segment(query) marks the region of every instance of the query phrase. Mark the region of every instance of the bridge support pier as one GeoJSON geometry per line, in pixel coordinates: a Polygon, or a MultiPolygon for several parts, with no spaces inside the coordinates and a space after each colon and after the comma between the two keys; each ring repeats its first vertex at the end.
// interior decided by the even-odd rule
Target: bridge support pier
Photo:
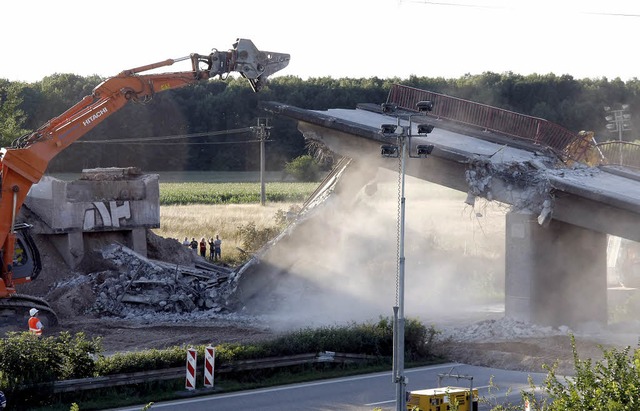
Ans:
{"type": "Polygon", "coordinates": [[[558,326],[565,325],[574,328],[590,323],[607,324],[607,289],[606,266],[607,235],[552,219],[547,227],[543,227],[538,224],[536,214],[517,212],[509,212],[506,217],[505,315],[510,318],[541,325],[558,326]]]}

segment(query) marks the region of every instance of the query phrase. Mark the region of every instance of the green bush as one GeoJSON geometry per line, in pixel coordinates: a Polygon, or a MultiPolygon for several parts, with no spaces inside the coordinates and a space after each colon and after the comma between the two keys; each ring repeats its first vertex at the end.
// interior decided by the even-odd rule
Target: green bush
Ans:
{"type": "MultiPolygon", "coordinates": [[[[164,350],[155,349],[137,352],[118,353],[109,357],[103,357],[97,362],[96,367],[98,375],[106,375],[135,372],[146,370],[152,370],[170,368],[184,365],[186,360],[186,347],[173,347],[164,350]]],[[[201,346],[199,355],[203,355],[204,350],[201,346]]]]}
{"type": "Polygon", "coordinates": [[[82,332],[72,337],[69,333],[63,332],[57,336],[39,337],[28,332],[8,332],[6,338],[0,339],[0,389],[11,398],[11,409],[29,409],[35,405],[48,403],[50,395],[48,390],[51,386],[46,384],[58,380],[88,377],[93,376],[95,371],[95,359],[100,355],[102,348],[100,339],[87,340],[82,332]],[[39,385],[37,390],[29,389],[29,386],[39,385]]]}
{"type": "Polygon", "coordinates": [[[542,398],[537,398],[530,393],[523,393],[523,399],[528,398],[532,410],[561,411],[588,410],[593,411],[634,411],[640,409],[640,348],[631,353],[629,346],[621,350],[615,348],[607,349],[601,347],[603,354],[603,359],[594,362],[590,359],[580,359],[578,355],[574,335],[571,340],[574,362],[574,375],[567,377],[557,376],[557,364],[543,366],[548,372],[542,389],[543,393],[542,398]]]}
{"type": "Polygon", "coordinates": [[[258,229],[254,221],[237,227],[237,236],[241,239],[243,250],[247,252],[254,252],[258,250],[277,235],[281,231],[276,227],[266,227],[262,229],[258,229]]]}
{"type": "Polygon", "coordinates": [[[216,361],[220,361],[221,363],[269,357],[278,355],[269,350],[268,344],[263,344],[245,345],[234,343],[226,343],[216,346],[216,361]]]}
{"type": "Polygon", "coordinates": [[[306,182],[311,182],[319,180],[320,169],[313,157],[309,155],[304,155],[296,158],[291,161],[286,163],[285,168],[286,173],[287,173],[299,181],[306,182]]]}
{"type": "Polygon", "coordinates": [[[63,353],[63,361],[61,369],[60,379],[70,379],[90,377],[96,375],[96,362],[101,357],[102,349],[102,341],[101,337],[96,337],[91,340],[87,340],[84,333],[81,332],[72,337],[70,333],[66,332],[61,332],[57,338],[58,349],[63,353]]]}
{"type": "Polygon", "coordinates": [[[95,369],[95,361],[102,351],[101,339],[87,340],[82,332],[72,336],[67,332],[62,332],[58,336],[44,337],[39,337],[27,332],[9,332],[6,338],[0,340],[0,386],[3,390],[12,391],[22,386],[64,379],[89,377],[94,375],[95,369]]]}
{"type": "Polygon", "coordinates": [[[23,385],[54,381],[61,375],[64,362],[63,353],[59,350],[55,337],[40,337],[27,332],[9,332],[7,338],[0,340],[0,385],[3,391],[11,392],[23,385]]]}
{"type": "MultiPolygon", "coordinates": [[[[355,323],[344,326],[329,326],[318,328],[309,328],[301,329],[275,339],[265,344],[269,347],[267,351],[272,352],[276,355],[289,355],[327,351],[350,353],[355,353],[388,357],[393,356],[393,324],[390,318],[380,318],[379,321],[359,324],[355,323]]],[[[405,350],[407,358],[418,360],[424,360],[433,357],[432,348],[433,340],[437,332],[433,327],[427,327],[416,320],[408,320],[405,324],[405,350]]]]}
{"type": "MultiPolygon", "coordinates": [[[[378,322],[321,327],[316,329],[308,328],[297,330],[273,339],[246,345],[234,343],[226,343],[216,346],[216,360],[219,365],[236,361],[328,351],[373,355],[385,357],[393,356],[393,329],[391,319],[381,318],[378,322]]],[[[186,356],[186,347],[174,347],[162,350],[150,350],[138,352],[119,353],[109,357],[103,357],[96,363],[96,374],[101,375],[115,374],[154,369],[170,368],[184,365],[186,356]]],[[[434,337],[437,333],[433,327],[427,327],[416,320],[407,320],[405,328],[405,346],[407,358],[419,360],[432,358],[431,346],[434,337]]],[[[204,356],[204,346],[196,346],[199,358],[204,356]]]]}
{"type": "MultiPolygon", "coordinates": [[[[11,395],[12,405],[29,409],[37,405],[48,407],[57,402],[68,404],[75,401],[82,401],[84,409],[96,393],[71,393],[52,395],[47,386],[39,385],[37,390],[22,389],[34,384],[50,383],[57,380],[118,374],[178,367],[185,367],[187,346],[175,347],[160,350],[156,349],[138,352],[119,353],[108,357],[101,355],[101,342],[100,338],[88,341],[82,332],[72,336],[63,332],[57,337],[37,337],[29,333],[10,333],[8,338],[0,340],[0,389],[11,395]]],[[[216,366],[221,367],[236,361],[331,351],[378,356],[378,363],[386,363],[393,354],[393,325],[389,318],[381,318],[378,322],[301,329],[274,339],[246,345],[238,344],[221,344],[216,347],[216,366]]],[[[294,375],[306,374],[307,379],[317,378],[320,372],[327,375],[336,370],[356,372],[360,364],[328,364],[320,363],[270,369],[226,372],[223,377],[226,385],[242,387],[252,384],[263,386],[267,380],[275,384],[294,375]]],[[[436,331],[431,327],[426,327],[416,320],[407,320],[405,330],[406,357],[418,361],[431,359],[431,343],[436,331]]],[[[171,382],[159,382],[144,389],[131,387],[131,390],[166,392],[171,382]]],[[[199,358],[204,358],[205,345],[195,347],[199,358]]]]}

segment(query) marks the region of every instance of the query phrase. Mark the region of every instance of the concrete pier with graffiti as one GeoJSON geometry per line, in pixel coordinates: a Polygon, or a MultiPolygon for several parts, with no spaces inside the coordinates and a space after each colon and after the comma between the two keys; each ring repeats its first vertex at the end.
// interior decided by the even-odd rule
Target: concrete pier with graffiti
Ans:
{"type": "Polygon", "coordinates": [[[44,224],[37,228],[37,232],[50,236],[57,249],[70,267],[76,267],[93,244],[107,240],[121,243],[146,257],[147,252],[146,239],[146,229],[160,227],[158,174],[143,174],[138,168],[102,168],[84,170],[80,178],[74,181],[65,181],[47,176],[31,188],[25,206],[39,217],[44,224]]]}

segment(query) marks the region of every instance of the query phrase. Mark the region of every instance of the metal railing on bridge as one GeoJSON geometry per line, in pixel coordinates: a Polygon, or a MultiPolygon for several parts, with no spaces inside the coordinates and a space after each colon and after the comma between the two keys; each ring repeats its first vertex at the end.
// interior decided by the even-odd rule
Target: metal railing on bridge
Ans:
{"type": "Polygon", "coordinates": [[[536,145],[540,145],[551,149],[564,160],[570,160],[584,162],[593,146],[592,142],[586,141],[583,137],[547,120],[522,114],[459,98],[402,85],[395,84],[391,87],[387,102],[396,104],[400,108],[416,112],[415,106],[419,101],[430,100],[434,102],[432,114],[440,118],[479,128],[485,131],[491,131],[519,139],[525,140],[536,145]]]}
{"type": "Polygon", "coordinates": [[[608,141],[610,142],[598,143],[596,146],[604,159],[601,164],[616,165],[638,169],[640,169],[640,144],[623,141],[608,141]]]}

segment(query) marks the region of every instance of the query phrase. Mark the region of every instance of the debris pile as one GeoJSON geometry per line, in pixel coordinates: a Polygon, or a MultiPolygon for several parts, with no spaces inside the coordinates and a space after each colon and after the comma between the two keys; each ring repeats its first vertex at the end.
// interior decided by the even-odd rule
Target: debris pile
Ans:
{"type": "Polygon", "coordinates": [[[485,320],[461,327],[454,327],[446,328],[441,331],[441,337],[445,340],[449,339],[455,342],[488,342],[507,341],[528,338],[533,338],[566,335],[571,331],[568,327],[564,326],[556,328],[548,326],[541,326],[520,321],[506,317],[502,317],[504,318],[485,320]]]}
{"type": "Polygon", "coordinates": [[[147,312],[166,313],[187,313],[206,310],[216,313],[226,311],[231,303],[230,299],[235,288],[234,273],[227,268],[205,263],[199,263],[194,267],[184,266],[148,259],[121,245],[113,244],[102,249],[103,258],[112,262],[119,269],[95,272],[89,275],[92,279],[96,299],[91,310],[102,315],[129,316],[134,308],[140,308],[147,312]]]}

